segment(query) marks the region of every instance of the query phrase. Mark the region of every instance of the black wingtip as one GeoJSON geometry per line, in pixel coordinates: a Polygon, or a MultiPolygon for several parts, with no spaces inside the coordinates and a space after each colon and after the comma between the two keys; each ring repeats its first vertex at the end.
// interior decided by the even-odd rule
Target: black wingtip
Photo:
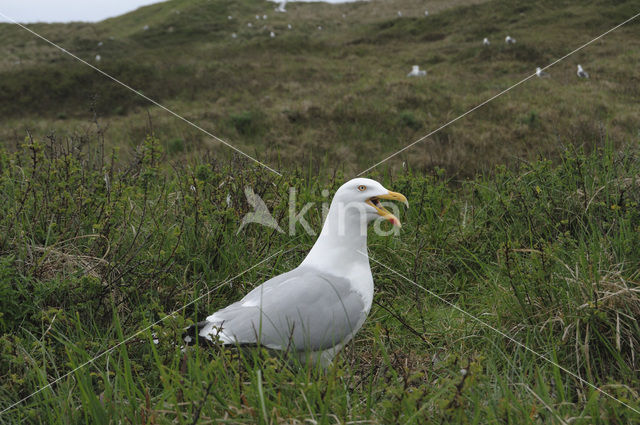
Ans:
{"type": "Polygon", "coordinates": [[[194,325],[190,326],[186,329],[182,335],[183,340],[187,346],[199,345],[204,346],[214,346],[213,342],[207,338],[202,337],[201,338],[199,334],[202,328],[207,325],[208,321],[201,321],[194,325]]]}

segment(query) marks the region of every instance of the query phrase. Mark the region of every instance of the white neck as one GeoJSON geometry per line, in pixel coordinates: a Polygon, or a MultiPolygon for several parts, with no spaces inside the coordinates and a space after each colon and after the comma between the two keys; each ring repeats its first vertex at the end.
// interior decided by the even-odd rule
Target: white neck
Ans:
{"type": "Polygon", "coordinates": [[[367,249],[367,229],[366,216],[356,209],[342,208],[334,199],[320,234],[311,250],[301,265],[320,267],[329,271],[338,269],[346,274],[363,265],[369,268],[367,249]]]}

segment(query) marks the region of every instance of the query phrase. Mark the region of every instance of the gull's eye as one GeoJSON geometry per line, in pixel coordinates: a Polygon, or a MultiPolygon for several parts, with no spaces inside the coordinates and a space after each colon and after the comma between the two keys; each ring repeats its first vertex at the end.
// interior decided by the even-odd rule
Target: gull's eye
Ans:
{"type": "Polygon", "coordinates": [[[364,185],[360,185],[357,187],[358,191],[362,191],[366,190],[366,186],[364,185]]]}

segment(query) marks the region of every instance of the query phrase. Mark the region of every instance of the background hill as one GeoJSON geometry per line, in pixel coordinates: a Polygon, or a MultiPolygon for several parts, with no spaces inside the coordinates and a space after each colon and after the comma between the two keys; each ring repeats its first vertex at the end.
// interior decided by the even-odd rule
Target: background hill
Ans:
{"type": "MultiPolygon", "coordinates": [[[[288,228],[289,188],[297,188],[296,213],[309,201],[318,206],[349,177],[603,32],[640,11],[633,1],[377,1],[339,5],[289,4],[287,14],[275,14],[273,3],[257,1],[172,0],[95,24],[33,25],[28,26],[284,173],[281,177],[235,155],[185,124],[14,26],[0,24],[0,311],[0,424],[30,423],[55,424],[371,423],[640,424],[640,278],[639,23],[631,23],[550,69],[551,78],[532,79],[367,175],[406,195],[412,207],[400,216],[403,226],[399,236],[369,235],[369,255],[405,277],[371,261],[376,288],[372,310],[363,328],[327,372],[292,365],[274,356],[198,347],[185,353],[180,350],[182,328],[240,297],[256,285],[299,264],[315,240],[298,225],[294,236],[253,224],[239,231],[241,220],[251,210],[244,188],[258,192],[282,228],[288,228]],[[425,79],[406,78],[413,63],[428,71],[425,79]],[[575,77],[578,62],[592,75],[588,82],[575,77]],[[503,44],[507,33],[518,40],[515,46],[503,44]]],[[[322,224],[321,207],[313,207],[304,216],[316,232],[322,224]]]]}
{"type": "MultiPolygon", "coordinates": [[[[196,123],[280,169],[292,164],[327,163],[326,168],[357,172],[443,124],[603,32],[637,13],[634,1],[578,3],[565,1],[524,2],[502,1],[380,1],[334,5],[319,3],[291,3],[287,13],[275,13],[273,2],[251,1],[171,0],[95,24],[35,25],[31,27],[93,64],[100,54],[100,68],[196,123]],[[426,78],[408,79],[406,75],[414,63],[427,70],[426,78]],[[507,33],[518,40],[512,47],[503,42],[507,33]],[[493,42],[488,48],[481,45],[484,36],[493,42]]],[[[427,170],[442,166],[452,175],[470,175],[495,165],[540,157],[556,158],[561,146],[572,144],[590,147],[606,138],[617,145],[638,134],[640,41],[637,36],[639,22],[631,23],[548,70],[552,78],[531,80],[390,162],[427,170]],[[591,80],[581,82],[574,73],[579,62],[591,73],[591,80]]],[[[109,147],[117,146],[131,152],[149,131],[149,121],[169,152],[195,154],[208,148],[223,156],[229,151],[139,97],[17,27],[0,24],[1,47],[0,72],[0,113],[3,117],[0,141],[13,146],[23,141],[26,128],[41,137],[53,132],[60,136],[90,130],[95,110],[109,147]]]]}

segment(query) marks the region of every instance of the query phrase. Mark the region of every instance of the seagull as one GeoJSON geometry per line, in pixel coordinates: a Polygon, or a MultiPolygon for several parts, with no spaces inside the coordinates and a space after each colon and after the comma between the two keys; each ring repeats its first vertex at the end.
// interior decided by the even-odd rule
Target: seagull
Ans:
{"type": "Polygon", "coordinates": [[[99,54],[95,56],[95,61],[97,62],[101,61],[101,57],[99,54]]]}
{"type": "Polygon", "coordinates": [[[318,26],[317,29],[321,31],[323,29],[322,26],[318,26]]]}
{"type": "Polygon", "coordinates": [[[402,17],[402,12],[400,11],[397,12],[398,17],[402,17]]]}
{"type": "Polygon", "coordinates": [[[367,252],[367,236],[366,225],[381,217],[399,227],[400,221],[380,204],[381,199],[399,201],[408,206],[406,196],[388,190],[375,180],[363,178],[355,178],[342,185],[335,194],[321,232],[312,248],[299,266],[290,271],[270,279],[255,288],[239,301],[213,313],[203,321],[185,330],[184,340],[188,345],[212,343],[217,340],[224,346],[260,346],[297,357],[303,363],[318,364],[327,369],[337,353],[350,341],[363,324],[371,308],[374,290],[374,285],[367,252]]]}
{"type": "Polygon", "coordinates": [[[247,26],[250,28],[252,27],[252,23],[250,22],[246,24],[248,25],[247,26]]]}
{"type": "Polygon", "coordinates": [[[425,16],[429,16],[429,14],[428,10],[425,10],[424,14],[425,16]]]}
{"type": "Polygon", "coordinates": [[[291,24],[288,24],[287,26],[289,30],[293,28],[292,27],[291,24]]]}
{"type": "Polygon", "coordinates": [[[276,12],[280,12],[283,13],[287,12],[285,8],[287,1],[288,0],[284,0],[280,2],[278,6],[275,10],[276,12]]]}
{"type": "Polygon", "coordinates": [[[227,16],[228,21],[229,20],[232,20],[233,19],[231,15],[227,16]]]}
{"type": "Polygon", "coordinates": [[[550,75],[546,72],[542,71],[543,70],[539,67],[537,67],[536,70],[536,76],[540,78],[550,77],[548,76],[550,75]]]}
{"type": "Polygon", "coordinates": [[[103,42],[101,41],[96,45],[99,47],[103,46],[103,42]]]}
{"type": "Polygon", "coordinates": [[[514,44],[516,43],[516,39],[512,38],[511,36],[507,35],[505,39],[505,43],[508,44],[514,44]]]}
{"type": "Polygon", "coordinates": [[[260,16],[259,15],[255,15],[256,20],[260,20],[260,16]]]}
{"type": "Polygon", "coordinates": [[[485,46],[489,46],[490,44],[490,43],[489,39],[485,37],[483,40],[483,45],[485,46]]]}
{"type": "Polygon", "coordinates": [[[418,65],[413,65],[412,68],[411,73],[410,71],[407,75],[407,77],[413,77],[424,76],[426,75],[426,71],[424,70],[420,70],[418,65]]]}
{"type": "Polygon", "coordinates": [[[275,38],[275,34],[272,30],[270,33],[270,37],[273,38],[275,38]]]}
{"type": "Polygon", "coordinates": [[[232,33],[231,37],[235,39],[236,37],[237,39],[237,35],[234,31],[234,33],[232,33]]]}
{"type": "Polygon", "coordinates": [[[578,64],[577,67],[577,76],[581,78],[585,78],[587,79],[589,78],[589,74],[585,71],[584,70],[580,64],[578,64]]]}
{"type": "Polygon", "coordinates": [[[267,15],[263,15],[263,20],[266,20],[267,19],[267,15]]]}
{"type": "Polygon", "coordinates": [[[144,31],[147,31],[149,29],[149,25],[145,25],[143,28],[144,31]]]}

